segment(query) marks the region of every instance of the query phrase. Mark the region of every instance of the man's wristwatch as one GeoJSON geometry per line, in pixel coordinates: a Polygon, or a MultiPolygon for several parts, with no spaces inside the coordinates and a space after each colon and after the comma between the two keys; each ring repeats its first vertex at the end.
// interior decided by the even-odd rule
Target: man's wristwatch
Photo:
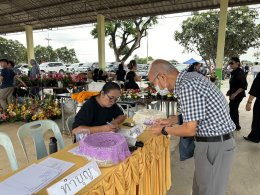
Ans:
{"type": "Polygon", "coordinates": [[[167,131],[165,130],[166,128],[167,127],[163,127],[161,131],[162,134],[166,136],[168,135],[167,131]]]}

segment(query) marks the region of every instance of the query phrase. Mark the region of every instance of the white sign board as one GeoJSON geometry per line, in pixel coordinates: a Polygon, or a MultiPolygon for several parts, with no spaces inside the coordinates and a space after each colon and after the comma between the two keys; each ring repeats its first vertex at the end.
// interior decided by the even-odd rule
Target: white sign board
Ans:
{"type": "Polygon", "coordinates": [[[101,172],[96,162],[95,161],[91,161],[91,162],[87,164],[83,167],[77,170],[71,174],[67,176],[60,181],[55,184],[47,189],[48,194],[51,195],[72,195],[78,192],[90,183],[95,179],[101,175],[101,172]]]}

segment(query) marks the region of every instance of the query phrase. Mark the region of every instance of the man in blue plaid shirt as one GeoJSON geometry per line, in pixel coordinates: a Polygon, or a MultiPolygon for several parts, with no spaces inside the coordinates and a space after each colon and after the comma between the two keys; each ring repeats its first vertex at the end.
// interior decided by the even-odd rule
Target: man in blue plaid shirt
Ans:
{"type": "Polygon", "coordinates": [[[174,136],[193,136],[195,141],[195,148],[194,155],[195,169],[193,185],[193,195],[224,195],[225,193],[234,153],[235,143],[232,132],[235,130],[235,124],[233,123],[229,114],[229,106],[224,96],[216,86],[202,75],[195,72],[190,72],[184,71],[180,73],[168,61],[162,60],[155,60],[152,64],[148,76],[150,82],[153,83],[156,89],[161,95],[165,95],[171,91],[177,98],[180,111],[183,117],[183,124],[178,126],[174,126],[175,120],[169,119],[163,120],[159,120],[151,129],[154,133],[158,135],[162,134],[166,135],[170,134],[174,136]]]}

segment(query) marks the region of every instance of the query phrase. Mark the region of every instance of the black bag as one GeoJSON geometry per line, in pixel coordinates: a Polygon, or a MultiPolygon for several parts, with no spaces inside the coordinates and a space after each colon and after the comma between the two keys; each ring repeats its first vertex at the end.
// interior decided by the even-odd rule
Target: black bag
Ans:
{"type": "MultiPolygon", "coordinates": [[[[180,159],[182,161],[183,161],[192,157],[193,157],[194,153],[195,146],[193,137],[180,137],[179,147],[180,159]]],[[[181,114],[179,115],[178,116],[178,123],[179,125],[183,124],[183,119],[181,114]]]]}

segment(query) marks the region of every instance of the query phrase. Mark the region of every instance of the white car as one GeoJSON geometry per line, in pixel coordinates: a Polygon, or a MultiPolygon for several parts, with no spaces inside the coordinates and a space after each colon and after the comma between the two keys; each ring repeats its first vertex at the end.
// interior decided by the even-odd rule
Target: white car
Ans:
{"type": "Polygon", "coordinates": [[[60,73],[62,74],[65,73],[66,69],[67,69],[65,65],[63,63],[59,62],[48,62],[40,64],[40,71],[43,73],[47,73],[51,72],[60,73]]]}
{"type": "Polygon", "coordinates": [[[80,68],[78,67],[84,64],[82,63],[74,63],[66,67],[66,72],[71,73],[75,73],[76,71],[76,69],[80,68]]]}
{"type": "Polygon", "coordinates": [[[19,70],[20,70],[23,75],[28,75],[29,69],[28,65],[26,64],[21,64],[23,65],[19,65],[17,66],[19,70]]]}
{"type": "Polygon", "coordinates": [[[90,71],[93,63],[84,63],[78,67],[77,72],[81,73],[90,71]]]}

